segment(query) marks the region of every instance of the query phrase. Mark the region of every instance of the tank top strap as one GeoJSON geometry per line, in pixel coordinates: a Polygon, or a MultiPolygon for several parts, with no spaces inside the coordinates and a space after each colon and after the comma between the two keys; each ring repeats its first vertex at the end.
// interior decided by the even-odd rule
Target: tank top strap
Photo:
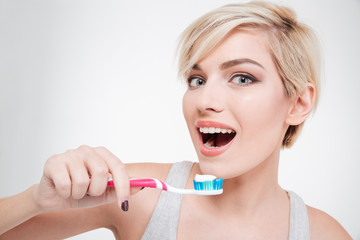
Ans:
{"type": "MultiPolygon", "coordinates": [[[[172,240],[176,239],[178,223],[182,199],[182,195],[168,192],[162,191],[155,209],[153,214],[145,231],[142,237],[142,240],[167,239],[172,240]]],[[[169,172],[165,183],[178,188],[185,188],[193,163],[188,161],[184,161],[180,162],[174,163],[169,172]]]]}
{"type": "Polygon", "coordinates": [[[309,222],[308,218],[307,209],[302,199],[296,193],[289,191],[288,190],[288,194],[290,199],[291,208],[290,217],[289,239],[290,240],[310,240],[309,222]]]}

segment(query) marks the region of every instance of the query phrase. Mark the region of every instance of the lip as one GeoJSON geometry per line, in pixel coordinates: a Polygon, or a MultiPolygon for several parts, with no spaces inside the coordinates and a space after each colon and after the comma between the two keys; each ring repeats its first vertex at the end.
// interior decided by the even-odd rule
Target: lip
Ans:
{"type": "Polygon", "coordinates": [[[231,126],[221,123],[213,121],[197,121],[195,125],[197,128],[204,127],[213,127],[217,128],[230,129],[234,131],[235,131],[231,126]]]}
{"type": "Polygon", "coordinates": [[[201,134],[200,135],[199,128],[202,127],[213,127],[217,128],[230,129],[236,132],[231,126],[222,123],[211,121],[197,121],[195,125],[197,129],[199,143],[200,147],[200,151],[203,155],[211,157],[219,155],[225,152],[231,145],[235,138],[235,137],[228,143],[226,145],[219,147],[213,148],[209,148],[204,145],[201,134]]]}

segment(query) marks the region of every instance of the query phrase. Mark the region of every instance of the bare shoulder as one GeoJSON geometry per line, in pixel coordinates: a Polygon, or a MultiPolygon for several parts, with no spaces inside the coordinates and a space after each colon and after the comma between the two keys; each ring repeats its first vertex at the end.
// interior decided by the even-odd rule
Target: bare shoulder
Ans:
{"type": "Polygon", "coordinates": [[[340,239],[338,240],[352,239],[351,237],[340,223],[338,222],[332,217],[326,213],[313,207],[307,206],[307,208],[309,219],[310,231],[311,239],[340,239]]]}
{"type": "MultiPolygon", "coordinates": [[[[118,208],[116,204],[113,204],[111,215],[112,222],[110,228],[113,232],[117,240],[118,239],[140,239],[149,222],[162,190],[146,188],[129,197],[129,210],[125,212],[118,208]]],[[[171,163],[133,163],[131,164],[126,164],[126,168],[130,178],[156,178],[160,180],[165,181],[172,165],[171,163]]]]}

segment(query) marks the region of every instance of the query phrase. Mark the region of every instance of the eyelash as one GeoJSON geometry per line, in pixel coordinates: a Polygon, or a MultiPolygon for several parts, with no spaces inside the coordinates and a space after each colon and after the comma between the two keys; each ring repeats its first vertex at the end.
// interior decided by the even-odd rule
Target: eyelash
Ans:
{"type": "Polygon", "coordinates": [[[197,86],[191,86],[191,84],[192,80],[197,79],[198,79],[204,82],[205,83],[198,86],[200,86],[205,84],[206,82],[206,80],[203,80],[205,79],[199,76],[191,76],[187,79],[188,87],[190,88],[199,87],[197,86]]]}
{"type": "MultiPolygon", "coordinates": [[[[255,77],[249,74],[241,73],[237,73],[235,74],[234,74],[230,77],[229,81],[232,82],[236,77],[240,77],[241,80],[246,79],[251,81],[252,82],[242,83],[233,83],[242,86],[246,86],[252,83],[260,82],[255,77]]],[[[203,78],[199,76],[191,76],[187,79],[188,87],[191,88],[198,87],[205,84],[206,82],[207,81],[203,78]],[[191,86],[192,82],[195,79],[199,79],[197,80],[203,81],[203,83],[199,85],[193,86],[191,86]]]]}
{"type": "Polygon", "coordinates": [[[246,79],[252,81],[249,83],[234,83],[242,86],[246,86],[252,83],[255,83],[260,81],[253,76],[249,74],[241,73],[237,73],[235,74],[230,77],[230,81],[233,81],[236,77],[240,77],[241,81],[242,79],[246,79]]]}

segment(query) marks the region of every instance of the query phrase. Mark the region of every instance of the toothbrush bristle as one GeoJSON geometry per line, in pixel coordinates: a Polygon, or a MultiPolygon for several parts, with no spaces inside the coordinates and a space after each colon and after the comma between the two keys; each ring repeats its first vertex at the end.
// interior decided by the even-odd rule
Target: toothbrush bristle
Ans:
{"type": "Polygon", "coordinates": [[[207,191],[216,190],[220,190],[222,189],[223,179],[219,178],[216,179],[211,181],[208,181],[200,182],[193,180],[194,185],[194,189],[198,191],[207,191]]]}

